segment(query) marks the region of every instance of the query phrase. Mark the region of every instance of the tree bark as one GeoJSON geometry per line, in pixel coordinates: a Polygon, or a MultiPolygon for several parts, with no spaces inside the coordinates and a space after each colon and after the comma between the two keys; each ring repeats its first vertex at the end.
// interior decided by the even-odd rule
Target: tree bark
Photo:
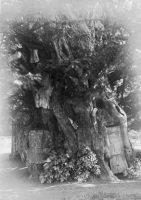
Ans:
{"type": "Polygon", "coordinates": [[[51,102],[49,102],[50,110],[46,117],[46,121],[48,125],[49,131],[53,132],[55,144],[54,145],[57,149],[57,140],[56,140],[59,130],[61,129],[67,142],[65,142],[64,147],[69,152],[75,155],[76,152],[84,146],[87,146],[96,153],[102,173],[101,176],[102,179],[111,180],[117,180],[116,176],[113,173],[109,166],[110,156],[110,147],[108,137],[108,133],[106,127],[105,120],[107,124],[109,123],[117,124],[120,126],[120,130],[124,148],[125,151],[124,156],[126,156],[126,160],[130,163],[130,158],[132,153],[131,151],[131,147],[127,132],[127,118],[125,112],[114,102],[108,99],[102,99],[103,103],[101,106],[101,102],[95,106],[95,105],[91,99],[72,99],[74,98],[68,100],[59,96],[59,91],[54,89],[51,96],[51,102]],[[100,107],[96,106],[100,104],[100,107]]]}
{"type": "Polygon", "coordinates": [[[56,118],[58,122],[58,123],[62,130],[67,140],[68,144],[68,149],[66,150],[73,152],[71,153],[76,153],[78,149],[77,146],[77,139],[75,130],[68,118],[63,109],[60,102],[59,101],[56,93],[54,93],[54,95],[52,99],[52,108],[54,115],[56,118]]]}
{"type": "Polygon", "coordinates": [[[78,127],[76,131],[78,144],[78,149],[81,149],[84,145],[85,147],[87,146],[96,153],[100,167],[101,167],[101,177],[102,179],[111,180],[118,180],[110,169],[105,159],[105,156],[108,157],[108,148],[109,144],[108,143],[106,130],[103,123],[104,123],[104,119],[103,112],[102,113],[99,109],[98,116],[97,115],[97,110],[98,109],[94,108],[92,101],[89,102],[80,100],[78,105],[78,101],[75,99],[74,101],[73,99],[70,101],[68,101],[72,106],[74,117],[71,114],[72,120],[77,126],[78,127]]]}
{"type": "MultiPolygon", "coordinates": [[[[129,167],[133,159],[133,151],[129,138],[127,128],[127,118],[126,114],[121,107],[120,107],[114,102],[110,100],[106,100],[105,103],[105,111],[106,111],[110,118],[111,119],[112,119],[110,123],[117,124],[119,124],[120,128],[120,131],[123,144],[123,145],[125,156],[129,167]]],[[[108,120],[108,117],[107,118],[108,120]]]]}

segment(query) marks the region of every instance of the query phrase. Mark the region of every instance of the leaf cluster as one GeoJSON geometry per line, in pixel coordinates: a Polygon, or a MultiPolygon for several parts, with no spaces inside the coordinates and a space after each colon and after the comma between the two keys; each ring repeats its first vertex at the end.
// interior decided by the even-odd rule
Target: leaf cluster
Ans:
{"type": "Polygon", "coordinates": [[[67,153],[58,155],[54,152],[52,152],[50,156],[46,159],[43,166],[44,170],[42,174],[41,172],[40,179],[40,181],[43,183],[47,182],[48,183],[59,182],[63,182],[76,180],[78,181],[85,182],[91,175],[96,176],[100,175],[100,168],[97,162],[96,154],[91,151],[88,147],[84,147],[76,153],[78,154],[74,156],[73,157],[67,153]]]}

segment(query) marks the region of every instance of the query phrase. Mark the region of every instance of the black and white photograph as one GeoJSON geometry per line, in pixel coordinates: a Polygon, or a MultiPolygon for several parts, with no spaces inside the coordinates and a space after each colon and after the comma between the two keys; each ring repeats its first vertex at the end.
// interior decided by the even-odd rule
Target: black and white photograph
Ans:
{"type": "Polygon", "coordinates": [[[0,200],[141,200],[141,0],[0,0],[0,200]]]}

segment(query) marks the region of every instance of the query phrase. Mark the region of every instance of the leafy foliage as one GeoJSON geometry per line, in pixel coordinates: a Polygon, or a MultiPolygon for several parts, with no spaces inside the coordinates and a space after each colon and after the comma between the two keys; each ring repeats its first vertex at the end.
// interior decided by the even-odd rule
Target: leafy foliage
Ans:
{"type": "MultiPolygon", "coordinates": [[[[107,68],[109,68],[111,64],[114,64],[115,60],[125,45],[128,39],[127,34],[125,29],[120,26],[116,24],[105,21],[99,20],[66,21],[46,21],[42,20],[36,21],[32,21],[28,19],[24,19],[23,21],[19,22],[15,22],[11,24],[11,30],[5,37],[5,44],[8,50],[9,54],[14,55],[17,53],[21,54],[20,58],[15,60],[11,62],[13,69],[18,71],[19,74],[25,74],[29,73],[37,74],[38,71],[42,75],[48,72],[52,76],[56,71],[56,77],[55,82],[56,80],[60,81],[59,76],[63,75],[63,84],[67,87],[70,81],[73,86],[80,87],[80,80],[82,80],[81,84],[85,84],[86,89],[90,89],[89,88],[86,83],[93,82],[92,86],[93,85],[101,72],[107,68]],[[36,65],[30,64],[30,49],[34,49],[34,48],[39,50],[39,56],[40,62],[36,65]]],[[[55,77],[51,77],[54,79],[55,77]]]]}
{"type": "Polygon", "coordinates": [[[48,183],[59,182],[63,182],[75,180],[80,181],[82,182],[87,180],[90,176],[91,175],[96,176],[100,175],[100,168],[97,162],[96,154],[91,151],[88,147],[83,147],[82,150],[77,153],[76,157],[73,156],[73,157],[68,154],[69,153],[57,155],[55,152],[52,152],[50,156],[46,159],[44,165],[43,164],[44,171],[40,176],[40,181],[43,183],[47,182],[48,183]]]}
{"type": "Polygon", "coordinates": [[[133,164],[130,168],[129,167],[127,171],[128,173],[128,177],[132,179],[141,179],[141,158],[136,158],[133,163],[133,164]]]}
{"type": "Polygon", "coordinates": [[[78,20],[69,21],[66,16],[55,21],[49,21],[43,18],[35,19],[23,18],[22,20],[13,22],[10,25],[10,31],[5,34],[3,41],[7,49],[11,59],[11,67],[14,72],[16,72],[16,77],[20,83],[19,90],[29,90],[33,92],[42,87],[42,80],[48,74],[53,87],[58,93],[62,99],[78,97],[79,98],[89,98],[98,82],[106,88],[110,87],[108,82],[110,82],[110,86],[115,92],[115,97],[118,92],[118,97],[120,100],[122,91],[118,85],[119,81],[122,80],[125,75],[127,66],[127,59],[125,59],[125,50],[128,43],[128,39],[129,35],[126,29],[122,25],[106,20],[78,20]],[[31,50],[37,49],[39,59],[37,63],[31,63],[31,50]],[[113,73],[116,74],[118,69],[120,73],[113,78],[113,73]],[[103,75],[103,79],[99,78],[103,75]]]}
{"type": "Polygon", "coordinates": [[[97,162],[98,162],[96,156],[96,154],[91,150],[89,149],[91,148],[85,147],[84,149],[84,147],[78,152],[76,164],[76,169],[74,173],[74,179],[78,181],[86,181],[91,175],[96,176],[100,175],[100,168],[97,162]]]}

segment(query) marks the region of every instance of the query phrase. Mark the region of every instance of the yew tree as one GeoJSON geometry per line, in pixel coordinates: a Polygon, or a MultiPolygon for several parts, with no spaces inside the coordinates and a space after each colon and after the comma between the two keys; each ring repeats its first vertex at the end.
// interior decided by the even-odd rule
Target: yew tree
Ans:
{"type": "MultiPolygon", "coordinates": [[[[127,117],[122,108],[118,105],[114,88],[114,84],[116,72],[122,71],[122,77],[126,75],[128,69],[126,55],[128,44],[128,40],[129,34],[123,25],[106,19],[99,19],[95,20],[91,19],[83,20],[69,20],[64,16],[54,21],[49,20],[45,18],[31,18],[25,17],[20,20],[11,22],[9,26],[9,31],[4,34],[3,42],[6,47],[9,58],[9,62],[15,78],[14,84],[16,89],[10,100],[11,110],[13,122],[20,124],[20,130],[26,130],[27,133],[33,130],[48,130],[51,134],[52,139],[51,148],[58,152],[68,152],[74,156],[82,147],[86,146],[96,153],[101,169],[102,174],[106,175],[106,177],[115,178],[107,162],[110,158],[110,149],[108,139],[108,135],[109,127],[120,127],[120,131],[124,150],[125,161],[130,165],[130,161],[133,151],[127,133],[127,117]]],[[[122,99],[122,87],[120,93],[122,99]]]]}

